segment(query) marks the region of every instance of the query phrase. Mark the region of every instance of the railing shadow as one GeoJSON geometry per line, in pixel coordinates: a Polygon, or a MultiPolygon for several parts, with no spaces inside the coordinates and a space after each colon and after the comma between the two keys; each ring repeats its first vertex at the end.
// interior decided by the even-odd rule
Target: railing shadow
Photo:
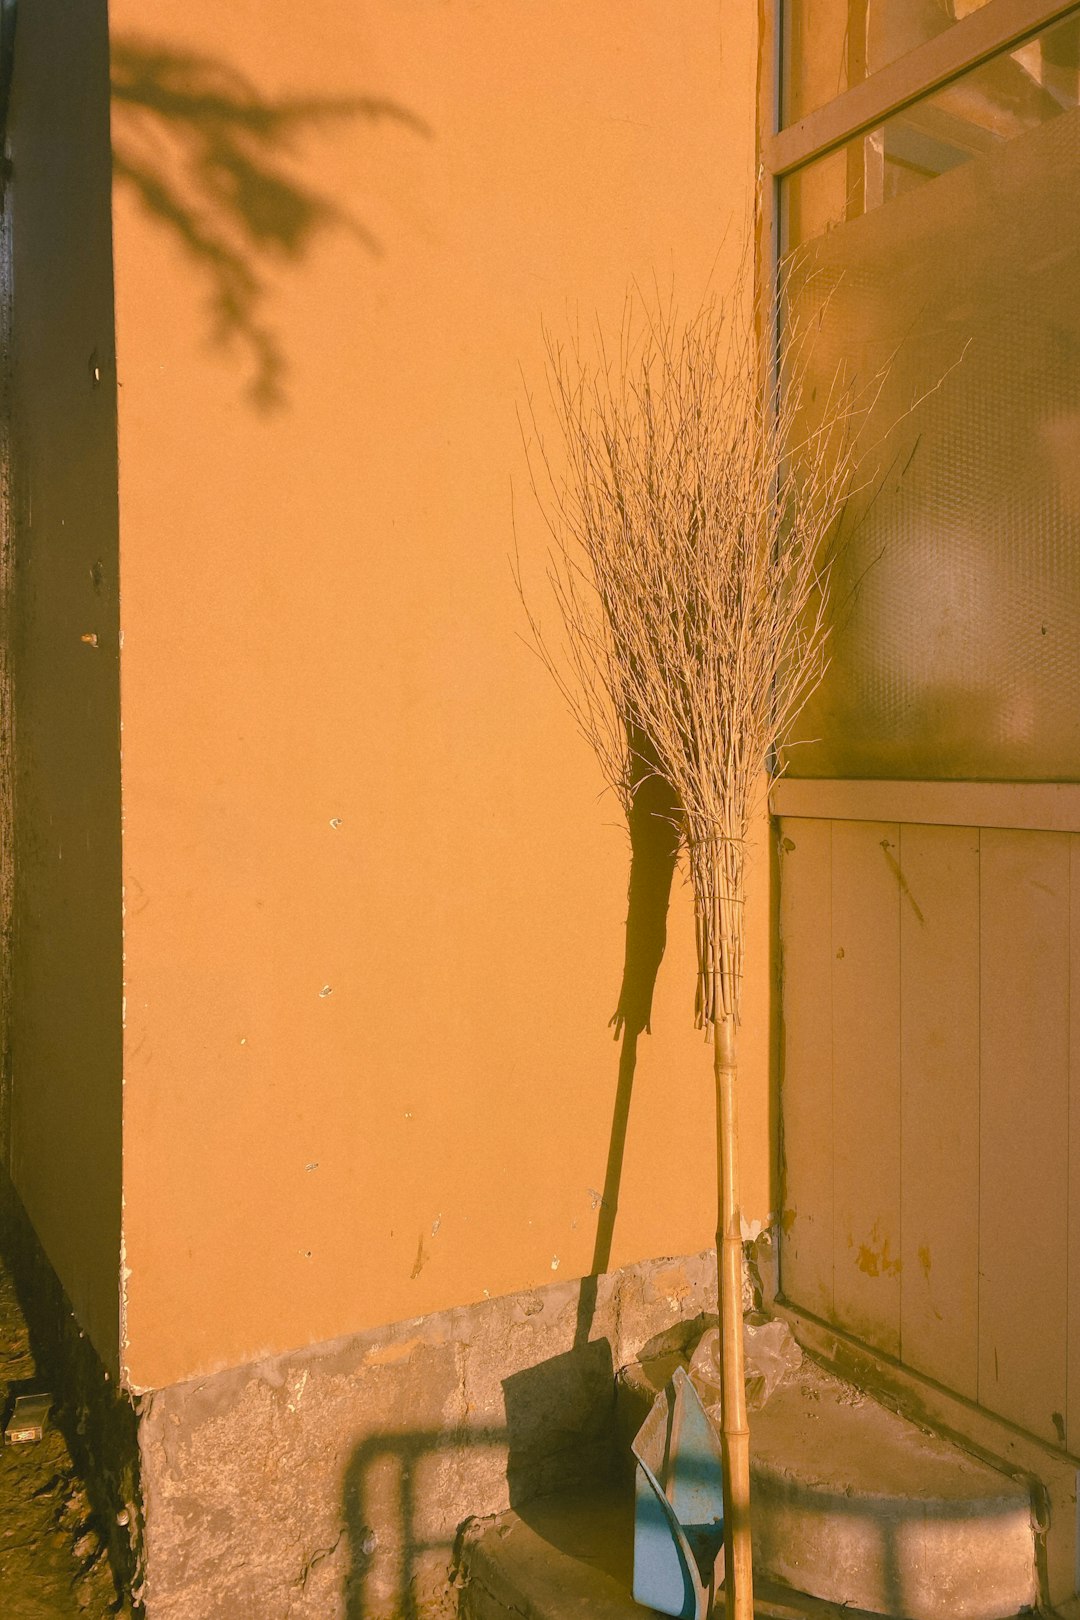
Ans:
{"type": "Polygon", "coordinates": [[[322,233],[346,230],[373,255],[381,250],[374,233],[320,189],[298,178],[296,161],[301,141],[315,130],[344,123],[393,123],[428,138],[432,130],[419,116],[392,99],[366,95],[265,97],[242,73],[220,59],[133,34],[114,36],[110,53],[114,179],[133,193],[146,213],[179,244],[205,286],[212,344],[246,352],[250,373],[247,392],[252,403],[263,412],[284,404],[287,361],[283,339],[268,315],[264,267],[299,264],[322,233]]]}
{"type": "MultiPolygon", "coordinates": [[[[498,1469],[512,1441],[512,1424],[447,1431],[421,1430],[372,1435],[355,1448],[347,1468],[343,1495],[344,1529],[349,1542],[350,1564],[345,1579],[345,1620],[416,1620],[437,1591],[462,1585],[467,1575],[467,1540],[493,1509],[479,1499],[485,1474],[498,1469]],[[475,1517],[457,1518],[438,1505],[474,1471],[478,1480],[475,1517]]],[[[852,1532],[877,1566],[878,1615],[903,1620],[925,1597],[924,1538],[938,1539],[949,1523],[1015,1521],[1016,1504],[1006,1500],[924,1502],[915,1496],[888,1512],[882,1502],[833,1490],[802,1490],[794,1479],[789,1483],[801,1514],[813,1515],[812,1534],[850,1551],[852,1532]]],[[[552,1487],[531,1492],[517,1508],[520,1519],[557,1553],[603,1570],[630,1594],[634,1508],[632,1480],[624,1470],[568,1482],[572,1495],[560,1502],[552,1487]]],[[[784,1603],[798,1591],[755,1562],[755,1581],[764,1614],[790,1613],[784,1603]]],[[[773,1556],[760,1516],[775,1510],[782,1524],[792,1508],[773,1482],[772,1499],[754,1509],[756,1546],[773,1556]]],[[[873,1620],[839,1595],[817,1600],[814,1612],[823,1620],[873,1620]]]]}
{"type": "Polygon", "coordinates": [[[425,1522],[425,1493],[440,1490],[439,1474],[462,1448],[488,1451],[496,1458],[507,1446],[507,1430],[497,1427],[479,1427],[465,1433],[422,1430],[373,1435],[356,1447],[349,1461],[343,1485],[343,1512],[350,1559],[344,1590],[346,1620],[364,1620],[373,1615],[393,1614],[403,1620],[415,1620],[418,1614],[417,1587],[422,1579],[445,1577],[451,1566],[459,1526],[425,1522]]]}
{"type": "MultiPolygon", "coordinates": [[[[558,1435],[559,1399],[565,1395],[570,1358],[561,1356],[528,1373],[541,1372],[546,1395],[539,1411],[531,1399],[538,1386],[525,1385],[531,1398],[523,1403],[514,1393],[514,1377],[503,1381],[507,1396],[507,1423],[442,1431],[431,1429],[372,1435],[358,1445],[349,1459],[343,1486],[343,1518],[350,1553],[344,1588],[346,1620],[363,1620],[392,1615],[395,1620],[418,1620],[424,1594],[457,1580],[464,1538],[475,1519],[448,1513],[443,1503],[471,1477],[477,1481],[471,1506],[480,1518],[511,1503],[526,1522],[545,1525],[542,1503],[562,1488],[594,1490],[599,1500],[609,1479],[613,1455],[606,1429],[607,1398],[586,1429],[605,1432],[602,1454],[587,1433],[558,1435]],[[565,1449],[577,1440],[581,1450],[572,1458],[565,1449]],[[522,1470],[526,1463],[533,1469],[526,1489],[522,1470]],[[546,1460],[538,1454],[547,1441],[546,1460]]],[[[591,1346],[587,1383],[606,1368],[607,1392],[613,1391],[610,1349],[591,1346]]]]}

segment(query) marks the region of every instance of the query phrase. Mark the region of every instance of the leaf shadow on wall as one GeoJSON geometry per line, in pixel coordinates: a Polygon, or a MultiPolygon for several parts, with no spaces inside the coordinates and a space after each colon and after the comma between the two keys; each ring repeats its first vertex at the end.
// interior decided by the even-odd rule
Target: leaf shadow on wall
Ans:
{"type": "Polygon", "coordinates": [[[582,1281],[575,1346],[587,1343],[597,1301],[598,1278],[609,1269],[624,1159],[640,1034],[650,1032],[654,990],[667,939],[667,915],[679,844],[678,801],[669,783],[649,767],[644,742],[632,738],[632,750],[646,770],[636,789],[628,818],[631,854],[623,975],[618,1005],[611,1022],[621,1043],[614,1108],[590,1274],[582,1281]]]}
{"type": "Polygon", "coordinates": [[[321,234],[344,230],[376,257],[382,249],[373,232],[324,193],[298,177],[300,142],[316,129],[348,123],[397,124],[424,138],[432,133],[422,119],[394,100],[370,96],[262,96],[248,79],[224,61],[129,34],[113,39],[111,77],[113,166],[116,183],[129,189],[149,216],[167,230],[193,264],[205,288],[211,342],[220,349],[244,354],[248,373],[247,395],[254,407],[265,412],[285,404],[286,352],[268,311],[267,270],[300,264],[321,234]]]}

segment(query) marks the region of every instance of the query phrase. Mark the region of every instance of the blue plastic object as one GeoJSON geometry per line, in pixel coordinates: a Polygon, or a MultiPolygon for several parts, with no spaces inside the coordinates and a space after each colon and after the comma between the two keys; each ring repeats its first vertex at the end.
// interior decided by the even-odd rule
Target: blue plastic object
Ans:
{"type": "Polygon", "coordinates": [[[655,1401],[632,1446],[636,1464],[633,1595],[636,1602],[682,1620],[707,1620],[724,1577],[724,1522],[721,1449],[711,1423],[685,1370],[680,1367],[655,1401]]]}

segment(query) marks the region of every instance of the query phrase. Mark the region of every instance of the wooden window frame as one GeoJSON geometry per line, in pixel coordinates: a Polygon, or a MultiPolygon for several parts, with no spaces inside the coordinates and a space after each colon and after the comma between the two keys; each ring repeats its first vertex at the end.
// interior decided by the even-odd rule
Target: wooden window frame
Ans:
{"type": "MultiPolygon", "coordinates": [[[[763,362],[768,374],[775,375],[781,348],[777,289],[780,183],[803,166],[832,152],[1005,50],[1014,48],[1070,14],[1080,15],[1079,0],[989,0],[982,8],[790,125],[780,128],[781,84],[781,0],[759,0],[758,153],[758,207],[755,251],[760,297],[758,305],[763,362]]],[[[1004,784],[839,782],[783,778],[773,785],[770,807],[774,815],[858,818],[871,807],[876,816],[898,796],[906,806],[906,819],[944,824],[984,825],[1080,831],[1080,784],[1004,784]],[[953,800],[964,806],[957,814],[947,810],[953,800]]]]}
{"type": "Polygon", "coordinates": [[[1080,833],[1080,783],[1033,782],[793,778],[783,777],[773,783],[769,796],[772,814],[789,819],[849,820],[867,822],[898,822],[905,825],[956,826],[1070,833],[1080,833]]]}
{"type": "Polygon", "coordinates": [[[775,373],[780,351],[777,271],[780,258],[780,187],[783,181],[801,168],[835,150],[1004,51],[1017,47],[1070,14],[1080,15],[1080,0],[989,0],[981,8],[795,122],[781,128],[781,0],[759,0],[758,141],[759,158],[755,254],[759,297],[758,307],[763,360],[769,373],[775,373]]]}
{"type": "Polygon", "coordinates": [[[1077,8],[1077,0],[994,0],[792,124],[779,128],[780,83],[779,24],[780,0],[773,0],[765,7],[762,65],[762,165],[774,184],[807,163],[830,152],[1003,51],[1019,45],[1077,8]]]}

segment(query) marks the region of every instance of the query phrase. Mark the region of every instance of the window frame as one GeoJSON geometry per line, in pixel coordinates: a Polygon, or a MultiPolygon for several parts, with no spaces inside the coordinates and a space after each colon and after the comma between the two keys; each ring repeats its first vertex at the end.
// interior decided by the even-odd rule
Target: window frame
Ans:
{"type": "Polygon", "coordinates": [[[782,127],[782,0],[759,0],[757,225],[754,255],[757,271],[759,333],[765,374],[775,376],[783,344],[777,282],[781,253],[781,186],[794,172],[837,149],[1002,52],[1022,44],[1067,15],[1080,12],[1080,0],[994,0],[793,123],[782,127]]]}
{"type": "MultiPolygon", "coordinates": [[[[773,389],[778,381],[785,340],[782,307],[782,185],[796,172],[870,131],[1000,54],[1017,48],[1069,16],[1080,18],[1080,0],[990,0],[977,11],[799,119],[782,127],[782,0],[759,0],[759,43],[757,97],[757,213],[754,248],[760,352],[763,377],[773,389]]],[[[774,780],[771,792],[781,797],[770,805],[773,815],[783,814],[791,784],[800,804],[795,814],[833,816],[825,802],[833,788],[865,785],[855,778],[832,779],[823,777],[774,780]]],[[[1029,789],[1046,783],[978,782],[1008,796],[1009,815],[1021,814],[1029,789]]],[[[1062,813],[1072,830],[1080,834],[1080,781],[1063,783],[1062,813]]],[[[897,782],[875,777],[867,780],[882,792],[926,786],[929,779],[913,778],[897,782]]],[[[948,795],[967,786],[958,779],[942,783],[948,795]]],[[[1009,827],[1034,826],[1034,821],[1008,820],[1009,827]]],[[[944,824],[937,805],[932,824],[944,824]]]]}
{"type": "Polygon", "coordinates": [[[775,187],[795,170],[841,146],[1001,52],[1016,47],[1077,8],[1077,0],[990,0],[986,5],[790,125],[779,127],[781,76],[780,48],[780,0],[772,0],[767,16],[763,58],[765,89],[762,164],[775,187]]]}

